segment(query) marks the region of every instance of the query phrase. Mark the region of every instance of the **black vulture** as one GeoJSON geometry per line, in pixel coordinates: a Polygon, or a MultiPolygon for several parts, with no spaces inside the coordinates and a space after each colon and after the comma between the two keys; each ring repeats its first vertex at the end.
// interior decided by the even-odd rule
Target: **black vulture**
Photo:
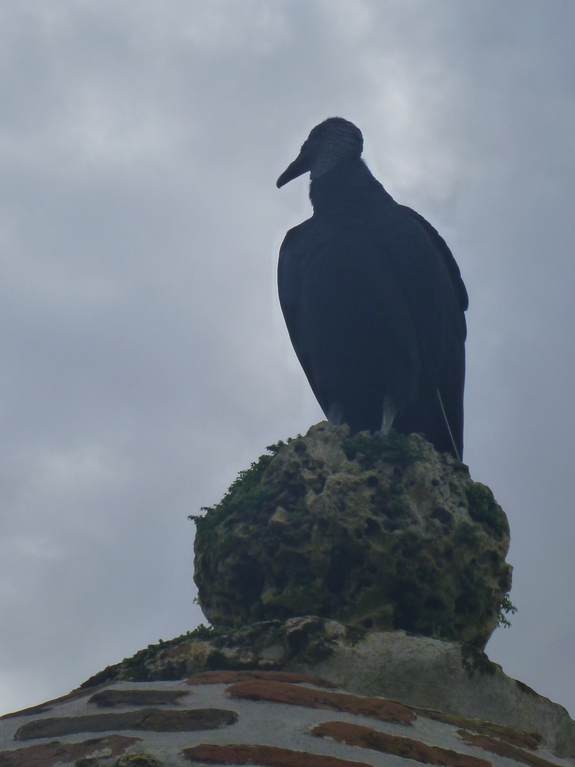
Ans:
{"type": "Polygon", "coordinates": [[[351,435],[363,430],[386,434],[392,426],[399,434],[421,433],[439,450],[463,458],[463,393],[464,389],[467,292],[457,264],[447,244],[431,224],[411,208],[398,204],[375,178],[362,159],[363,133],[350,121],[337,117],[325,120],[312,130],[299,154],[278,179],[277,188],[309,171],[311,177],[309,192],[313,216],[287,232],[280,250],[278,272],[279,298],[292,343],[314,393],[330,423],[348,423],[351,435]]]}

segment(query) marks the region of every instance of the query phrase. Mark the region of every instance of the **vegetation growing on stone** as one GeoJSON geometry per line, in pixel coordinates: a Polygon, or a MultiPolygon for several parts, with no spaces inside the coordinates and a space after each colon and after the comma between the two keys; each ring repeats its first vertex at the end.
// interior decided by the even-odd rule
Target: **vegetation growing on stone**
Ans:
{"type": "Polygon", "coordinates": [[[208,641],[220,636],[232,633],[232,629],[225,627],[213,627],[200,624],[193,631],[189,631],[170,640],[166,641],[159,639],[158,643],[149,645],[129,658],[125,658],[122,662],[121,678],[125,680],[142,681],[149,678],[149,668],[161,652],[187,641],[200,640],[208,641]]]}
{"type": "Polygon", "coordinates": [[[343,450],[349,461],[356,460],[364,470],[370,470],[377,462],[382,460],[396,463],[404,467],[414,462],[424,459],[424,453],[406,436],[396,433],[392,428],[385,437],[380,436],[374,437],[364,432],[359,433],[352,439],[348,439],[343,442],[343,450]]]}
{"type": "Polygon", "coordinates": [[[490,527],[500,539],[504,535],[509,535],[509,527],[507,518],[500,507],[495,500],[492,491],[486,486],[480,483],[474,483],[466,490],[469,506],[469,514],[473,520],[490,527]]]}
{"type": "Polygon", "coordinates": [[[237,478],[231,485],[218,505],[211,507],[202,507],[203,515],[189,515],[189,519],[195,522],[197,529],[208,535],[214,532],[216,527],[229,516],[239,509],[248,516],[256,516],[271,493],[261,482],[264,473],[275,455],[285,443],[281,442],[266,447],[268,454],[261,455],[258,460],[252,463],[249,469],[240,471],[237,478]]]}
{"type": "Polygon", "coordinates": [[[458,526],[458,539],[460,543],[472,549],[476,549],[478,547],[480,539],[479,533],[480,529],[478,525],[464,522],[458,526]]]}
{"type": "Polygon", "coordinates": [[[234,482],[222,500],[197,520],[195,575],[200,603],[208,619],[216,626],[234,626],[301,615],[329,617],[365,628],[400,629],[445,639],[459,639],[482,647],[497,624],[504,625],[512,570],[505,562],[509,539],[507,520],[488,489],[471,481],[466,467],[448,455],[439,455],[419,435],[375,437],[362,433],[350,440],[346,428],[323,423],[311,428],[307,435],[270,448],[271,455],[263,456],[234,482]]]}
{"type": "Polygon", "coordinates": [[[517,613],[517,608],[512,603],[510,599],[509,592],[507,592],[503,597],[500,606],[498,617],[498,624],[504,628],[508,628],[512,625],[506,615],[517,613]]]}

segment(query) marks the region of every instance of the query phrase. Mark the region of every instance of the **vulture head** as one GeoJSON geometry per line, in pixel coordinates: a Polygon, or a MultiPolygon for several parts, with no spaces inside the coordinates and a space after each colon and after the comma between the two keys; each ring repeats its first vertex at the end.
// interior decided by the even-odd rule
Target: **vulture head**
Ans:
{"type": "Polygon", "coordinates": [[[298,156],[278,178],[276,184],[279,189],[290,181],[309,171],[313,180],[328,171],[343,157],[360,158],[363,148],[363,137],[361,131],[351,122],[339,117],[327,119],[312,129],[308,137],[302,146],[298,156]]]}

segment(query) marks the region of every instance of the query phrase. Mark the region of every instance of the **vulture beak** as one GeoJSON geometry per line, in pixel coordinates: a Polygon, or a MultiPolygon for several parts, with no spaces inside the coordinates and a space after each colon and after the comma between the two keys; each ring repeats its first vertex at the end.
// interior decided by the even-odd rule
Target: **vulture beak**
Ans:
{"type": "Polygon", "coordinates": [[[292,180],[311,170],[312,160],[312,152],[304,143],[298,156],[279,177],[276,183],[277,188],[280,188],[292,180]]]}

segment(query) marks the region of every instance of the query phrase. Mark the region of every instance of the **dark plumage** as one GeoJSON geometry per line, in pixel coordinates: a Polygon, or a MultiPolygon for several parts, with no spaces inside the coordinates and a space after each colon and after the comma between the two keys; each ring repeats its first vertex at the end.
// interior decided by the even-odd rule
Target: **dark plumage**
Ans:
{"type": "Polygon", "coordinates": [[[314,210],[313,216],[288,232],[280,249],[278,276],[280,302],[293,346],[322,409],[332,423],[348,423],[352,433],[362,430],[385,433],[393,426],[400,433],[420,432],[440,451],[463,457],[463,410],[467,293],[458,267],[445,241],[420,214],[395,202],[362,161],[363,138],[360,129],[342,118],[330,118],[312,129],[299,154],[277,181],[279,187],[310,170],[310,197],[314,210]]]}

